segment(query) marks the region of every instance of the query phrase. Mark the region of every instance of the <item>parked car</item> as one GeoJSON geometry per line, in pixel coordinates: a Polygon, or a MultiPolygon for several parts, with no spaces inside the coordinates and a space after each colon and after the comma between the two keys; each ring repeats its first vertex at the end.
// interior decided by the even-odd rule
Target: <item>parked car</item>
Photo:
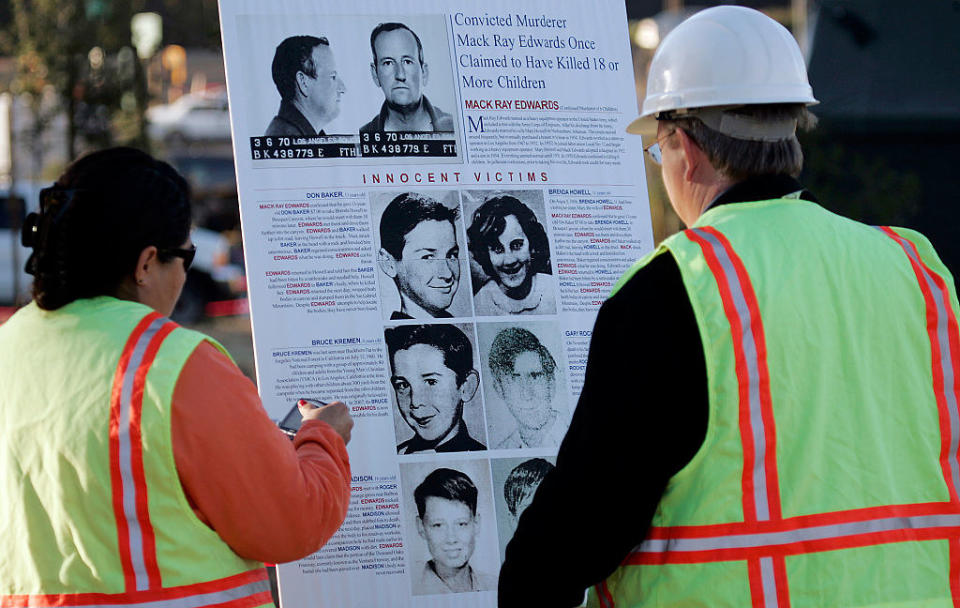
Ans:
{"type": "Polygon", "coordinates": [[[214,93],[212,94],[186,94],[169,104],[155,106],[148,109],[146,115],[148,122],[147,133],[152,140],[174,145],[203,141],[229,141],[231,133],[226,93],[214,93]]]}

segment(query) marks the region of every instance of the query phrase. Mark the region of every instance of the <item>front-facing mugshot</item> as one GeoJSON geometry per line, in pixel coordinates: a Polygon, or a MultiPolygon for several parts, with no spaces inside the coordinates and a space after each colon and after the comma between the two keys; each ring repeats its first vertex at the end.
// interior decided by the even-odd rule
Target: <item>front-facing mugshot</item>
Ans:
{"type": "Polygon", "coordinates": [[[446,192],[444,202],[425,194],[414,192],[403,192],[392,197],[383,209],[379,223],[380,247],[378,251],[378,265],[380,270],[385,304],[394,292],[399,299],[398,305],[389,309],[390,320],[446,318],[471,315],[466,294],[457,298],[461,283],[462,265],[458,220],[459,214],[455,192],[446,192]]]}
{"type": "Polygon", "coordinates": [[[474,361],[473,347],[466,335],[459,327],[447,324],[431,325],[404,325],[385,330],[391,373],[391,378],[397,409],[404,425],[396,424],[397,430],[408,427],[399,437],[413,435],[397,444],[398,453],[478,451],[486,449],[486,445],[475,437],[483,438],[482,413],[478,396],[479,378],[474,361]],[[474,424],[468,425],[465,420],[465,409],[470,403],[469,417],[474,424]]]}
{"type": "Polygon", "coordinates": [[[400,469],[404,497],[408,515],[406,524],[412,595],[431,595],[491,591],[496,589],[496,520],[494,513],[489,469],[486,459],[467,461],[445,461],[442,466],[429,462],[401,464],[400,469]]]}
{"type": "MultiPolygon", "coordinates": [[[[556,314],[556,297],[551,265],[550,248],[545,228],[533,209],[511,193],[494,193],[472,192],[471,195],[484,197],[482,203],[472,211],[470,224],[467,232],[471,256],[481,272],[474,275],[474,303],[477,315],[556,314]]],[[[538,192],[526,192],[524,197],[541,199],[542,194],[538,192]]]]}

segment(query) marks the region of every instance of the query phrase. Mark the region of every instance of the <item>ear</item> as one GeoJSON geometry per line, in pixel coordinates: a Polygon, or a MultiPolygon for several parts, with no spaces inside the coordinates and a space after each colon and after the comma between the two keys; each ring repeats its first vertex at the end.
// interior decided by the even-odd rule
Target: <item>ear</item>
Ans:
{"type": "Polygon", "coordinates": [[[474,524],[475,522],[474,530],[474,538],[479,536],[481,521],[481,517],[479,511],[477,511],[474,516],[474,524]]]}
{"type": "Polygon", "coordinates": [[[301,96],[306,97],[307,84],[307,80],[308,76],[302,71],[298,71],[295,77],[297,89],[301,96]]]}
{"type": "Polygon", "coordinates": [[[684,171],[683,176],[686,181],[690,182],[694,181],[694,177],[701,164],[706,160],[703,152],[693,139],[688,136],[682,129],[677,129],[677,134],[680,144],[684,162],[684,171]]]}
{"type": "Polygon", "coordinates": [[[158,249],[152,245],[143,249],[138,257],[137,263],[134,274],[135,281],[138,285],[142,285],[149,281],[155,268],[159,264],[158,253],[158,249]]]}
{"type": "Polygon", "coordinates": [[[460,398],[462,402],[467,402],[471,400],[477,391],[479,384],[479,378],[477,372],[471,369],[467,376],[459,387],[460,398]]]}
{"type": "Polygon", "coordinates": [[[417,530],[420,537],[425,539],[426,536],[424,526],[421,517],[418,516],[416,519],[417,530]]]}
{"type": "Polygon", "coordinates": [[[380,248],[378,254],[378,262],[382,272],[391,278],[396,278],[397,274],[397,260],[387,251],[383,248],[380,248]]]}
{"type": "Polygon", "coordinates": [[[380,82],[375,63],[371,62],[370,65],[371,75],[374,82],[377,88],[381,88],[380,82]]]}
{"type": "Polygon", "coordinates": [[[422,83],[422,87],[426,87],[428,83],[429,79],[429,69],[428,65],[425,61],[422,65],[422,77],[421,79],[422,83]]]}

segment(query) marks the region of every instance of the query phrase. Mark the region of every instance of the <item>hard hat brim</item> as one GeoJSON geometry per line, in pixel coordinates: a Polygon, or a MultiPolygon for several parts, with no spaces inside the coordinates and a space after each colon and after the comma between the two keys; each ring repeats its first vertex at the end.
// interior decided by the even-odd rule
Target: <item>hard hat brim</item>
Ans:
{"type": "Polygon", "coordinates": [[[626,131],[629,133],[637,135],[655,135],[657,131],[657,121],[654,115],[650,115],[642,116],[634,120],[627,126],[626,131]]]}

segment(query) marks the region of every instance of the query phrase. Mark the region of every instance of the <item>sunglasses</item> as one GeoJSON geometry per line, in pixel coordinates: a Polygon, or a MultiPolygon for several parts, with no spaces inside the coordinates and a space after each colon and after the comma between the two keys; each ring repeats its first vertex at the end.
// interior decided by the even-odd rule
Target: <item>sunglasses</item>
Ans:
{"type": "Polygon", "coordinates": [[[185,272],[188,271],[195,257],[197,249],[196,245],[192,245],[188,248],[169,248],[159,249],[158,252],[161,256],[169,256],[178,257],[182,259],[185,272]]]}

